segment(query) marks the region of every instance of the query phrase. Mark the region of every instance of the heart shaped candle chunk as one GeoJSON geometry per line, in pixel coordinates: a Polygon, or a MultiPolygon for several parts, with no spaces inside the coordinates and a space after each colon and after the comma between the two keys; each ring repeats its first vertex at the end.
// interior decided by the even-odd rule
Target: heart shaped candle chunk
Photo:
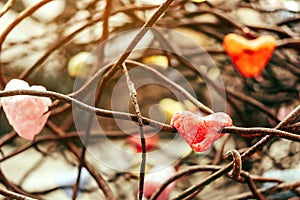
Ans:
{"type": "Polygon", "coordinates": [[[208,150],[217,139],[224,135],[220,133],[221,129],[226,126],[232,126],[232,120],[226,113],[220,112],[216,113],[203,117],[201,117],[191,112],[187,111],[183,111],[174,114],[171,121],[171,125],[174,126],[183,138],[191,147],[194,151],[201,152],[208,150]]]}
{"type": "MultiPolygon", "coordinates": [[[[9,122],[17,133],[22,137],[29,140],[33,140],[35,135],[39,133],[43,128],[51,112],[48,112],[48,108],[52,103],[50,98],[46,97],[40,97],[25,95],[19,95],[17,96],[5,97],[1,98],[1,102],[5,113],[9,122]]],[[[4,90],[4,91],[24,89],[31,90],[47,91],[43,86],[34,86],[30,87],[28,83],[22,80],[17,79],[13,79],[8,82],[4,90]]]]}
{"type": "Polygon", "coordinates": [[[230,33],[224,37],[223,41],[223,45],[228,55],[241,74],[245,77],[254,77],[260,74],[265,67],[271,57],[273,52],[276,47],[276,39],[273,37],[268,35],[262,36],[252,40],[248,40],[241,36],[233,33],[230,33]]]}

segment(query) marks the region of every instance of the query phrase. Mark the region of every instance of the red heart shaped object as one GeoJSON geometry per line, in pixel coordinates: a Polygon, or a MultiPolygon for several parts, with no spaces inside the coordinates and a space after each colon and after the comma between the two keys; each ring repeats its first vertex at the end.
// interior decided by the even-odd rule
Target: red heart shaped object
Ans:
{"type": "Polygon", "coordinates": [[[260,74],[265,67],[271,57],[273,52],[276,47],[276,39],[269,35],[261,36],[257,38],[252,40],[248,40],[241,36],[233,33],[230,33],[224,37],[223,41],[223,45],[228,55],[241,74],[245,77],[254,77],[260,74]]]}
{"type": "Polygon", "coordinates": [[[183,111],[174,114],[171,121],[171,125],[174,126],[183,138],[191,147],[195,151],[200,152],[208,150],[215,141],[219,139],[219,138],[224,135],[219,132],[223,127],[228,126],[232,126],[232,120],[226,113],[220,112],[216,113],[203,117],[201,117],[191,112],[187,111],[183,111]]]}

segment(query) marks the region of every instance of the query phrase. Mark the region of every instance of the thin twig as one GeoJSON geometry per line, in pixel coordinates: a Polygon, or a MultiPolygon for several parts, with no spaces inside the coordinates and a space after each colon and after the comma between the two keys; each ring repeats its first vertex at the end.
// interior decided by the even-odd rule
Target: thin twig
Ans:
{"type": "Polygon", "coordinates": [[[11,133],[5,134],[2,138],[1,136],[0,144],[0,148],[7,143],[12,141],[17,135],[18,134],[14,131],[9,132],[11,133]]]}
{"type": "Polygon", "coordinates": [[[240,92],[236,91],[232,89],[226,88],[226,94],[235,98],[246,102],[253,106],[254,106],[259,109],[273,120],[278,123],[280,122],[277,117],[275,113],[269,108],[262,103],[255,99],[240,92]]]}
{"type": "Polygon", "coordinates": [[[294,133],[300,135],[300,122],[297,122],[297,123],[283,127],[282,129],[285,131],[294,133]]]}
{"type": "MultiPolygon", "coordinates": [[[[9,153],[8,155],[4,156],[0,159],[0,163],[17,155],[39,144],[44,142],[55,141],[65,141],[75,139],[79,137],[84,137],[86,134],[86,132],[82,131],[74,132],[68,132],[64,135],[43,135],[36,137],[34,141],[30,142],[29,142],[9,153]]],[[[125,133],[120,131],[116,131],[106,132],[105,134],[97,133],[91,131],[91,136],[90,134],[89,139],[95,138],[93,139],[105,138],[109,137],[110,138],[123,138],[128,137],[128,133],[128,131],[126,135],[125,133]]],[[[154,132],[153,131],[153,129],[147,129],[145,128],[144,132],[145,134],[154,132]]],[[[136,133],[136,130],[132,130],[130,131],[132,134],[136,133]]],[[[49,123],[53,124],[50,122],[49,122],[49,123]]]]}
{"type": "Polygon", "coordinates": [[[236,20],[233,19],[224,13],[224,11],[219,10],[215,8],[205,8],[199,7],[197,11],[196,12],[188,13],[186,14],[190,16],[197,15],[205,13],[209,13],[214,15],[223,20],[229,23],[235,27],[235,28],[239,29],[242,33],[244,35],[251,38],[255,38],[258,36],[257,33],[252,30],[251,31],[248,27],[241,23],[236,20]]]}
{"type": "Polygon", "coordinates": [[[247,137],[260,137],[265,135],[269,135],[276,136],[290,140],[300,142],[300,135],[292,133],[285,131],[275,129],[271,128],[254,127],[249,128],[237,127],[224,127],[222,131],[222,133],[229,133],[241,135],[247,137]]]}
{"type": "MultiPolygon", "coordinates": [[[[269,188],[262,188],[258,189],[258,192],[264,194],[264,195],[273,194],[277,192],[285,191],[287,190],[291,190],[300,186],[300,182],[298,181],[299,182],[285,183],[286,182],[277,185],[273,187],[269,188]]],[[[251,192],[247,192],[239,194],[226,198],[226,200],[246,199],[254,198],[253,197],[253,193],[251,192]]]]}
{"type": "Polygon", "coordinates": [[[102,90],[107,82],[107,79],[111,77],[116,72],[118,68],[120,68],[123,63],[128,57],[139,42],[147,32],[155,23],[168,8],[173,2],[175,0],[166,0],[165,3],[161,4],[159,8],[156,11],[142,27],[136,35],[131,41],[130,43],[124,52],[114,64],[104,75],[102,79],[99,84],[99,89],[102,90]]]}
{"type": "Polygon", "coordinates": [[[5,4],[0,11],[0,18],[7,12],[8,12],[11,7],[12,9],[13,4],[14,6],[15,0],[8,0],[5,4]]]}
{"type": "Polygon", "coordinates": [[[284,39],[283,39],[278,42],[277,47],[282,47],[291,46],[295,46],[299,47],[300,43],[300,39],[288,38],[284,39]]]}
{"type": "Polygon", "coordinates": [[[113,4],[113,1],[109,0],[106,0],[106,4],[103,14],[103,29],[101,38],[101,42],[104,42],[107,38],[108,40],[109,34],[109,19],[113,4]]]}
{"type": "Polygon", "coordinates": [[[85,146],[84,146],[81,151],[81,154],[79,158],[78,157],[79,161],[79,164],[77,168],[78,169],[76,181],[74,185],[73,184],[73,189],[72,200],[76,200],[78,191],[79,189],[80,180],[81,176],[82,169],[84,165],[84,162],[86,150],[85,146]]]}
{"type": "MultiPolygon", "coordinates": [[[[246,151],[242,154],[242,159],[244,160],[246,159],[260,148],[269,142],[273,139],[273,136],[269,135],[267,135],[256,143],[256,144],[251,147],[246,151]]],[[[300,105],[297,107],[276,126],[275,129],[280,129],[286,126],[290,123],[294,121],[300,114],[300,105]]]]}
{"type": "Polygon", "coordinates": [[[181,93],[184,97],[190,101],[196,106],[203,112],[209,114],[215,113],[212,110],[199,101],[188,92],[182,87],[169,79],[156,70],[146,65],[135,61],[127,60],[126,63],[141,67],[149,72],[150,72],[163,81],[167,84],[167,86],[171,87],[171,88],[176,90],[181,93]]]}
{"type": "Polygon", "coordinates": [[[216,152],[216,154],[212,162],[213,166],[214,165],[220,164],[219,163],[221,160],[222,159],[225,146],[229,140],[230,140],[231,136],[232,135],[228,134],[224,136],[224,141],[223,139],[222,144],[220,150],[216,152]]]}
{"type": "Polygon", "coordinates": [[[194,166],[183,169],[175,174],[169,178],[158,188],[156,190],[152,195],[150,199],[150,200],[154,200],[158,198],[161,193],[169,184],[175,181],[184,176],[186,176],[197,172],[208,171],[216,171],[220,169],[221,168],[220,166],[212,165],[197,165],[199,166],[194,166]]]}
{"type": "MultiPolygon", "coordinates": [[[[138,122],[138,118],[137,115],[126,113],[124,112],[112,111],[94,107],[86,104],[80,101],[68,96],[60,93],[49,91],[45,91],[23,90],[14,90],[12,91],[1,91],[0,93],[0,97],[3,97],[19,95],[26,95],[39,96],[48,97],[60,100],[67,103],[72,104],[83,110],[84,110],[89,113],[95,114],[99,116],[113,118],[121,119],[126,120],[130,120],[138,122]]],[[[177,132],[176,129],[169,125],[158,122],[145,117],[141,117],[143,118],[143,124],[148,125],[163,131],[170,132],[177,132]]]]}
{"type": "MultiPolygon", "coordinates": [[[[78,171],[76,182],[73,187],[73,193],[72,200],[76,200],[77,194],[79,187],[81,174],[84,163],[85,156],[87,148],[89,144],[89,139],[91,130],[93,114],[89,114],[84,139],[83,147],[81,151],[81,155],[79,160],[78,171]]],[[[105,41],[109,36],[109,20],[111,8],[113,3],[112,2],[114,1],[106,0],[106,5],[103,14],[103,29],[101,38],[101,42],[105,41]]],[[[104,54],[104,46],[101,46],[101,48],[98,55],[99,58],[102,58],[104,54]]],[[[100,95],[100,91],[98,90],[96,95],[95,104],[96,106],[100,95]]],[[[99,63],[100,62],[101,62],[105,59],[100,59],[99,63]]],[[[98,65],[101,66],[101,63],[98,65]]]]}
{"type": "Polygon", "coordinates": [[[233,162],[231,162],[224,167],[215,172],[204,179],[199,183],[187,189],[182,193],[178,195],[178,196],[174,198],[174,200],[178,200],[183,199],[187,197],[192,198],[198,194],[204,187],[215,180],[228,173],[231,169],[233,165],[233,162]]]}
{"type": "MultiPolygon", "coordinates": [[[[146,66],[142,64],[138,64],[143,67],[149,71],[153,73],[158,77],[160,78],[168,84],[174,89],[178,90],[180,92],[189,100],[193,103],[203,112],[207,114],[211,114],[214,113],[213,111],[195,98],[189,93],[179,85],[175,83],[169,79],[162,75],[158,72],[152,68],[146,66]]],[[[154,32],[157,37],[158,37],[158,41],[162,44],[163,48],[172,51],[170,52],[175,52],[175,49],[167,40],[163,35],[163,33],[159,30],[154,29],[154,32]]],[[[188,62],[180,56],[179,56],[176,54],[174,54],[177,60],[186,65],[189,66],[190,69],[194,69],[189,62],[188,62]]],[[[137,63],[133,61],[133,65],[135,63],[137,63]]],[[[198,73],[198,71],[194,71],[197,73],[198,73]]]]}
{"type": "MultiPolygon", "coordinates": [[[[28,68],[23,72],[19,75],[19,79],[23,79],[28,76],[30,75],[30,73],[37,69],[51,54],[53,52],[58,49],[64,45],[72,39],[78,34],[82,31],[98,22],[102,19],[102,16],[100,16],[93,19],[89,21],[89,22],[75,30],[75,31],[71,33],[57,41],[49,47],[43,55],[43,56],[38,59],[32,66],[28,68]]],[[[113,15],[122,12],[133,10],[146,10],[155,8],[157,6],[140,7],[128,6],[130,7],[126,7],[118,9],[112,12],[111,15],[113,15]]]]}
{"type": "Polygon", "coordinates": [[[0,194],[8,198],[18,200],[38,200],[34,198],[33,198],[20,194],[19,194],[15,192],[13,192],[3,188],[0,188],[0,194]]]}
{"type": "MultiPolygon", "coordinates": [[[[115,199],[110,187],[109,187],[108,183],[107,183],[99,172],[95,170],[93,166],[85,159],[84,161],[84,165],[91,175],[96,181],[99,187],[103,192],[106,198],[114,200],[115,199]]],[[[52,122],[48,120],[47,125],[48,127],[58,135],[61,136],[65,136],[66,134],[65,132],[58,127],[52,122]]],[[[73,154],[79,159],[80,157],[81,156],[80,151],[77,146],[70,142],[67,142],[67,145],[73,154]]]]}
{"type": "Polygon", "coordinates": [[[259,200],[263,200],[265,199],[262,194],[258,191],[254,183],[254,182],[250,176],[249,173],[243,173],[242,176],[244,176],[245,180],[247,183],[249,188],[253,194],[255,198],[259,200]]]}
{"type": "Polygon", "coordinates": [[[37,199],[39,199],[41,198],[36,195],[31,194],[25,191],[20,187],[8,180],[4,174],[3,173],[1,168],[0,170],[0,179],[3,184],[9,189],[13,190],[13,191],[23,195],[26,196],[37,199]]]}
{"type": "Polygon", "coordinates": [[[134,83],[132,82],[128,73],[128,70],[125,63],[121,66],[123,66],[123,71],[125,75],[127,84],[129,91],[130,98],[135,110],[136,114],[138,118],[138,122],[140,137],[142,148],[142,159],[140,167],[139,181],[139,185],[138,198],[141,200],[143,199],[144,183],[145,172],[146,162],[146,141],[143,128],[143,120],[139,106],[137,99],[137,92],[134,86],[134,83]]]}
{"type": "MultiPolygon", "coordinates": [[[[1,55],[3,43],[9,33],[23,20],[27,17],[29,16],[41,7],[48,3],[52,1],[53,0],[42,0],[30,7],[21,12],[15,20],[8,26],[6,28],[2,34],[0,34],[0,58],[1,56],[1,55]]],[[[3,87],[5,86],[6,82],[5,78],[3,74],[3,68],[1,62],[0,63],[0,83],[2,86],[3,87]]]]}

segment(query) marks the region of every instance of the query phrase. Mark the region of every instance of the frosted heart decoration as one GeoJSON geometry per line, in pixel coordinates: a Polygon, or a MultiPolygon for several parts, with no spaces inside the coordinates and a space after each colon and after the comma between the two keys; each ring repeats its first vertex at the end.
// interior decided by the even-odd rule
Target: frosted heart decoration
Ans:
{"type": "Polygon", "coordinates": [[[177,129],[181,136],[191,147],[194,151],[201,152],[208,150],[216,140],[217,140],[224,135],[220,133],[221,129],[226,126],[232,126],[232,120],[226,113],[220,112],[216,113],[206,116],[202,117],[188,111],[183,111],[174,114],[171,121],[171,125],[177,129]]]}
{"type": "Polygon", "coordinates": [[[252,40],[248,40],[242,36],[232,33],[225,35],[223,41],[223,45],[225,49],[227,54],[231,59],[233,63],[241,74],[245,77],[249,78],[254,77],[260,74],[267,64],[272,55],[272,54],[276,47],[276,40],[273,36],[267,35],[261,36],[257,38],[252,40]]]}
{"type": "MultiPolygon", "coordinates": [[[[52,102],[50,98],[46,97],[40,97],[25,95],[16,95],[18,96],[5,97],[1,98],[2,107],[10,124],[18,134],[19,136],[28,140],[33,140],[35,136],[40,133],[48,119],[50,112],[48,112],[48,108],[52,102]]],[[[22,89],[31,90],[46,91],[46,88],[42,86],[36,85],[30,87],[28,83],[22,80],[16,79],[11,79],[7,84],[4,90],[5,91],[17,90],[22,89]]]]}

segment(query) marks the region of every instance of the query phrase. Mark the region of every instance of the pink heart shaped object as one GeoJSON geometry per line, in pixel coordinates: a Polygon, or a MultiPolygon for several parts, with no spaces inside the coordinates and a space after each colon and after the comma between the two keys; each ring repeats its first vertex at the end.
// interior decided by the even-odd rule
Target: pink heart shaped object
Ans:
{"type": "MultiPolygon", "coordinates": [[[[48,119],[50,112],[48,112],[48,108],[52,102],[50,98],[46,97],[40,97],[25,95],[20,95],[16,96],[6,97],[1,98],[1,102],[5,113],[9,122],[17,133],[22,137],[29,140],[33,140],[35,135],[39,134],[43,128],[48,119]]],[[[30,87],[28,83],[22,80],[16,79],[11,79],[7,84],[4,91],[24,89],[30,90],[47,91],[43,86],[34,86],[30,87]]]]}
{"type": "Polygon", "coordinates": [[[188,111],[183,111],[174,114],[171,121],[171,125],[175,127],[182,137],[191,147],[194,151],[201,152],[208,150],[217,139],[224,135],[220,133],[221,129],[226,126],[232,126],[232,120],[226,113],[220,112],[216,113],[206,116],[202,117],[188,111]]]}

